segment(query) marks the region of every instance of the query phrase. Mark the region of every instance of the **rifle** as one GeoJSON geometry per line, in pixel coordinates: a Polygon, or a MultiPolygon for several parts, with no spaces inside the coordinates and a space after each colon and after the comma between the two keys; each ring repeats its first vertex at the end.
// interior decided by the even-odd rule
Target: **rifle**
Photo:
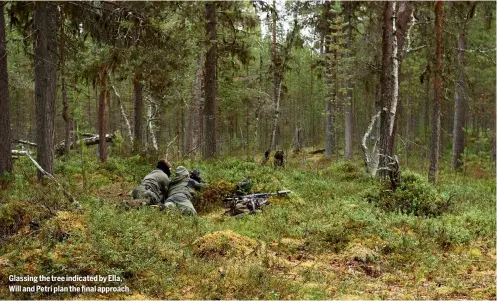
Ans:
{"type": "Polygon", "coordinates": [[[291,193],[291,190],[281,190],[283,191],[278,191],[274,193],[259,193],[247,195],[235,195],[231,197],[226,198],[224,201],[231,201],[249,199],[255,199],[262,198],[266,199],[270,196],[285,196],[289,193],[291,193]]]}

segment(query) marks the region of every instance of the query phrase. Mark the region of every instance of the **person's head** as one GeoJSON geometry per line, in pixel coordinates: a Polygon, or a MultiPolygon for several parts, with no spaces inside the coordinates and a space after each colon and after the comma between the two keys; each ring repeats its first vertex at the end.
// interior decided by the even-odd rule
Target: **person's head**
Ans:
{"type": "Polygon", "coordinates": [[[158,160],[156,168],[161,170],[169,177],[171,173],[170,168],[171,168],[171,164],[165,159],[158,160]]]}
{"type": "Polygon", "coordinates": [[[181,177],[179,176],[183,177],[187,177],[189,176],[189,172],[188,171],[185,167],[181,166],[178,166],[176,169],[176,176],[181,177]]]}

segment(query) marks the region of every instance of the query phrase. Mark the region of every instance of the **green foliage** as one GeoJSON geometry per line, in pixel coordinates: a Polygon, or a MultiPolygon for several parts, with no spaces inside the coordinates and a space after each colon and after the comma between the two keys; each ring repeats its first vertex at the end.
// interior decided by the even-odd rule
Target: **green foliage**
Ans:
{"type": "Polygon", "coordinates": [[[366,195],[366,199],[387,211],[399,212],[406,214],[412,214],[416,216],[421,216],[436,217],[448,211],[450,198],[445,197],[438,192],[434,186],[429,183],[424,177],[416,173],[407,171],[402,174],[401,182],[395,191],[390,190],[388,184],[382,187],[378,188],[366,195]]]}
{"type": "MultiPolygon", "coordinates": [[[[127,191],[155,166],[142,157],[110,157],[104,165],[97,162],[94,155],[86,162],[88,186],[85,191],[76,190],[78,201],[84,206],[84,212],[58,211],[67,208],[67,203],[57,203],[62,197],[50,184],[45,187],[31,182],[37,174],[27,160],[17,161],[14,182],[2,195],[11,195],[11,201],[0,206],[1,225],[8,234],[0,251],[0,259],[8,258],[10,265],[0,271],[0,281],[6,275],[40,271],[56,275],[77,274],[81,275],[116,274],[134,291],[151,298],[180,298],[185,296],[184,289],[191,293],[188,298],[238,298],[242,299],[307,298],[330,298],[347,293],[355,294],[360,289],[346,284],[343,272],[350,268],[361,271],[356,281],[363,283],[378,274],[390,277],[396,273],[417,273],[417,278],[434,274],[453,282],[456,278],[443,274],[450,270],[452,275],[461,270],[455,263],[466,266],[468,262],[458,252],[472,252],[473,256],[484,256],[473,245],[491,249],[495,240],[495,215],[490,215],[495,205],[495,183],[493,179],[468,183],[467,176],[442,174],[438,191],[416,173],[404,172],[405,185],[399,193],[387,196],[397,201],[408,196],[420,199],[431,197],[443,199],[442,195],[454,195],[455,206],[444,214],[432,218],[386,211],[360,197],[372,189],[379,190],[380,186],[362,175],[350,176],[361,172],[359,162],[339,162],[326,166],[295,167],[299,163],[291,160],[285,169],[276,169],[234,158],[226,158],[205,162],[190,161],[174,162],[190,168],[200,168],[203,177],[217,190],[209,195],[219,198],[220,188],[234,189],[236,183],[249,178],[255,185],[250,192],[292,189],[289,198],[271,198],[271,204],[262,213],[237,219],[221,215],[224,211],[219,201],[206,210],[199,210],[200,217],[184,217],[174,213],[169,214],[148,207],[127,211],[113,201],[126,197],[127,191]],[[241,257],[221,254],[239,246],[228,238],[219,242],[219,258],[207,261],[195,252],[195,241],[214,231],[232,231],[255,246],[259,251],[241,257]],[[452,255],[445,257],[447,267],[440,269],[443,253],[452,255]],[[327,282],[338,288],[336,292],[326,289],[327,282]],[[11,239],[7,237],[19,237],[19,233],[29,233],[21,239],[11,239]],[[319,264],[333,267],[333,273],[319,264]],[[282,273],[296,276],[284,277],[282,273]]],[[[69,187],[81,187],[81,155],[67,157],[56,170],[58,177],[67,177],[69,187]]],[[[418,204],[418,212],[428,209],[418,204]]]]}

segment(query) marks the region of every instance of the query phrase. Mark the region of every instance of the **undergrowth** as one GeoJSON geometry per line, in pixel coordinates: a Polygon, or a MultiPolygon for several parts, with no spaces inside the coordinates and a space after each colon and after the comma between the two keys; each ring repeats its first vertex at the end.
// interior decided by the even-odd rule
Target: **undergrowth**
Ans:
{"type": "Polygon", "coordinates": [[[448,211],[450,207],[451,196],[443,195],[421,175],[413,172],[407,171],[402,174],[401,183],[395,190],[391,190],[390,183],[385,184],[380,187],[374,187],[366,194],[366,199],[387,211],[395,211],[404,214],[412,214],[418,216],[436,217],[448,211]]]}
{"type": "Polygon", "coordinates": [[[402,184],[394,193],[364,174],[361,162],[331,162],[324,159],[298,157],[290,160],[285,168],[278,169],[235,158],[226,158],[201,162],[186,160],[172,164],[201,169],[203,179],[212,185],[194,201],[200,215],[196,217],[185,217],[147,207],[136,210],[125,210],[119,204],[153,167],[153,158],[137,156],[127,158],[111,157],[101,165],[88,153],[72,153],[56,163],[55,172],[57,179],[74,194],[83,207],[83,212],[76,211],[50,181],[42,184],[36,183],[36,174],[29,162],[22,159],[16,163],[13,180],[0,194],[0,268],[1,296],[9,299],[56,298],[122,298],[123,294],[97,295],[9,293],[8,288],[8,275],[36,275],[41,273],[55,275],[118,275],[132,291],[125,298],[194,299],[383,299],[389,298],[418,299],[425,297],[450,299],[468,297],[483,299],[495,298],[495,181],[492,177],[470,180],[467,175],[442,172],[438,186],[430,185],[419,173],[404,171],[402,184]],[[249,179],[253,184],[250,192],[272,192],[285,189],[293,190],[288,198],[271,198],[271,204],[262,213],[235,218],[223,215],[222,199],[240,182],[249,179]],[[240,253],[230,251],[236,242],[246,241],[249,248],[240,253]],[[199,241],[210,247],[208,255],[199,249],[199,241]],[[225,233],[219,241],[213,242],[214,233],[225,233]]]}

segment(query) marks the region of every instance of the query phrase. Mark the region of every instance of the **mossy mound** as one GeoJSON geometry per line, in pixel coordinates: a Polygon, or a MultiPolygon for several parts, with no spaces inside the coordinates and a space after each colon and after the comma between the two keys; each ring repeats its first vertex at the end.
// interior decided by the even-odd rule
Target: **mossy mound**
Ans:
{"type": "Polygon", "coordinates": [[[358,166],[358,165],[348,161],[344,161],[330,166],[323,171],[323,175],[330,176],[343,181],[351,181],[363,177],[364,173],[361,167],[358,166]]]}
{"type": "Polygon", "coordinates": [[[194,241],[193,253],[202,258],[212,259],[239,258],[255,254],[261,249],[261,243],[255,240],[238,234],[230,230],[224,230],[210,233],[194,241]]]}
{"type": "Polygon", "coordinates": [[[450,198],[446,198],[441,195],[434,186],[427,181],[425,177],[413,172],[406,172],[402,174],[401,182],[395,191],[390,190],[389,187],[381,187],[370,192],[366,196],[367,200],[375,204],[386,211],[400,212],[406,214],[411,214],[417,216],[423,216],[434,217],[439,216],[448,210],[450,206],[449,202],[450,198]]]}
{"type": "Polygon", "coordinates": [[[375,261],[379,258],[379,255],[373,250],[369,248],[359,244],[351,244],[347,249],[347,254],[350,254],[350,259],[354,260],[358,262],[367,263],[371,263],[375,261]]]}

